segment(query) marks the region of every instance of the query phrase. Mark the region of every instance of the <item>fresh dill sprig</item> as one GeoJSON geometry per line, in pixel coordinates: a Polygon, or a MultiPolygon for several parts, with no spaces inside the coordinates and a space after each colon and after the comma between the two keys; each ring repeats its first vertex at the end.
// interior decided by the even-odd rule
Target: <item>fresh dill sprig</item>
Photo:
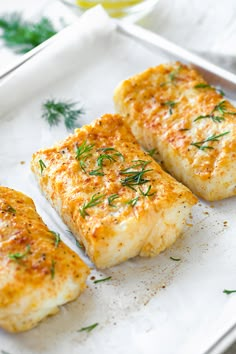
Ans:
{"type": "Polygon", "coordinates": [[[55,267],[56,263],[54,259],[52,259],[51,264],[50,271],[52,280],[53,278],[54,280],[55,274],[55,267]]]}
{"type": "Polygon", "coordinates": [[[112,195],[108,197],[108,205],[114,207],[116,207],[113,203],[114,200],[119,198],[119,195],[117,194],[112,194],[112,195]]]}
{"type": "Polygon", "coordinates": [[[93,207],[101,203],[104,196],[104,195],[99,193],[95,193],[91,198],[92,199],[88,202],[83,204],[82,208],[79,209],[81,216],[84,218],[89,215],[86,210],[89,208],[93,207]]]}
{"type": "Polygon", "coordinates": [[[201,115],[194,119],[194,122],[198,121],[198,120],[210,118],[214,122],[219,122],[219,123],[225,120],[224,115],[224,114],[235,115],[236,115],[236,112],[233,112],[227,111],[226,105],[226,101],[224,100],[223,100],[213,108],[210,114],[206,115],[201,115]],[[215,113],[217,114],[218,112],[218,115],[215,115],[215,113]]]}
{"type": "Polygon", "coordinates": [[[89,175],[96,176],[104,176],[104,171],[103,173],[102,167],[100,167],[96,169],[89,172],[89,175]]]}
{"type": "Polygon", "coordinates": [[[140,187],[139,190],[141,194],[142,195],[146,197],[148,197],[152,196],[156,194],[156,192],[154,192],[150,193],[151,189],[151,185],[149,185],[146,192],[144,192],[140,187]]]}
{"type": "Polygon", "coordinates": [[[136,197],[126,202],[127,205],[131,205],[133,207],[136,205],[139,199],[139,196],[136,197]]]}
{"type": "Polygon", "coordinates": [[[104,282],[109,280],[113,277],[110,276],[105,278],[99,279],[94,281],[94,284],[101,283],[99,282],[104,282]]]}
{"type": "Polygon", "coordinates": [[[99,156],[97,160],[97,165],[101,167],[102,169],[103,165],[103,161],[106,160],[111,161],[109,162],[114,162],[116,161],[114,157],[111,155],[107,154],[103,154],[99,156]]]}
{"type": "Polygon", "coordinates": [[[160,105],[167,106],[169,109],[169,115],[172,115],[173,113],[173,109],[176,105],[176,102],[172,101],[168,101],[164,102],[160,105]]]}
{"type": "Polygon", "coordinates": [[[5,212],[8,212],[14,214],[16,213],[16,210],[10,205],[9,204],[5,210],[5,212]]]}
{"type": "Polygon", "coordinates": [[[154,149],[147,150],[147,154],[152,157],[153,157],[157,152],[156,148],[152,148],[154,149]]]}
{"type": "Polygon", "coordinates": [[[56,232],[51,230],[50,232],[54,235],[55,239],[55,247],[58,248],[58,246],[61,240],[60,235],[60,234],[56,232]]]}
{"type": "Polygon", "coordinates": [[[197,142],[191,143],[190,145],[194,146],[201,150],[210,149],[215,149],[212,146],[204,145],[204,143],[212,141],[214,142],[215,141],[219,141],[219,138],[230,133],[230,131],[226,131],[228,132],[225,132],[221,134],[217,135],[213,134],[213,135],[209,137],[204,140],[197,142]]]}
{"type": "Polygon", "coordinates": [[[81,169],[85,172],[86,172],[85,167],[86,169],[86,165],[85,163],[86,159],[92,155],[91,152],[94,146],[94,144],[88,144],[86,140],[79,146],[77,146],[76,153],[76,158],[79,162],[81,169]]]}
{"type": "Polygon", "coordinates": [[[71,130],[77,127],[77,120],[85,113],[83,109],[84,108],[76,108],[77,103],[75,102],[70,102],[62,100],[63,101],[57,101],[54,99],[48,99],[48,100],[44,102],[42,106],[43,110],[42,117],[43,118],[48,122],[50,126],[57,126],[62,119],[64,120],[65,127],[69,130],[71,130]]]}
{"type": "Polygon", "coordinates": [[[219,123],[225,120],[225,118],[221,116],[216,116],[212,114],[208,115],[201,115],[197,117],[194,121],[195,122],[202,119],[206,119],[208,118],[212,119],[213,122],[219,122],[219,123]]]}
{"type": "Polygon", "coordinates": [[[152,161],[137,160],[133,160],[134,164],[127,168],[120,171],[120,175],[128,175],[125,178],[120,180],[121,184],[130,188],[136,191],[137,190],[133,187],[136,186],[141,185],[146,183],[150,181],[149,179],[145,179],[144,177],[145,173],[152,171],[152,169],[145,169],[145,167],[152,161]],[[137,170],[135,169],[141,166],[141,170],[137,170]]]}
{"type": "Polygon", "coordinates": [[[89,326],[85,327],[84,327],[77,331],[80,332],[84,332],[82,331],[90,332],[96,327],[100,324],[99,323],[95,323],[89,326]]]}
{"type": "Polygon", "coordinates": [[[45,17],[41,18],[38,22],[34,23],[27,21],[25,21],[20,13],[13,13],[11,14],[6,14],[0,17],[0,27],[3,32],[1,36],[5,43],[8,47],[13,49],[17,53],[25,53],[29,51],[45,41],[57,33],[52,23],[49,19],[45,17]]]}
{"type": "Polygon", "coordinates": [[[102,157],[100,158],[100,162],[98,160],[98,163],[99,167],[101,163],[102,166],[103,159],[106,159],[105,157],[106,156],[110,156],[107,159],[109,159],[111,161],[115,161],[114,157],[116,156],[121,158],[122,162],[123,161],[125,160],[123,155],[117,150],[115,148],[109,147],[105,147],[107,148],[101,148],[97,150],[100,151],[101,151],[105,153],[104,155],[100,155],[100,156],[104,156],[102,159],[102,157]],[[107,154],[108,152],[112,152],[111,154],[107,154]]]}
{"type": "Polygon", "coordinates": [[[42,175],[43,171],[46,167],[45,162],[44,164],[43,160],[39,159],[41,160],[38,161],[40,166],[40,171],[42,175]]]}
{"type": "Polygon", "coordinates": [[[236,290],[230,290],[224,289],[223,292],[224,293],[228,295],[233,294],[231,293],[236,293],[236,290]]]}
{"type": "Polygon", "coordinates": [[[26,251],[22,253],[16,252],[18,253],[8,254],[8,258],[11,258],[9,259],[17,261],[24,258],[30,251],[30,245],[27,245],[26,247],[26,251]]]}

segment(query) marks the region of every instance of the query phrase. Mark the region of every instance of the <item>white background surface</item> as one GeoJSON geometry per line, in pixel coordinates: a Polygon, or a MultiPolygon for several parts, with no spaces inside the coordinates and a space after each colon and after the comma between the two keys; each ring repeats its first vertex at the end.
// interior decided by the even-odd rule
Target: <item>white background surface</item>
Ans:
{"type": "MultiPolygon", "coordinates": [[[[102,284],[96,289],[91,281],[89,290],[77,301],[65,307],[60,314],[43,322],[38,328],[30,332],[15,336],[0,333],[0,350],[5,350],[12,354],[51,353],[116,353],[199,354],[206,344],[233,321],[236,307],[234,296],[228,297],[222,293],[222,289],[235,287],[235,252],[236,246],[235,231],[235,199],[215,204],[213,208],[208,204],[203,203],[194,211],[194,225],[173,248],[153,260],[135,259],[105,272],[102,276],[112,275],[114,281],[102,284]],[[100,327],[89,335],[77,333],[77,329],[95,322],[100,322],[100,327]],[[180,257],[182,261],[178,264],[170,260],[169,256],[180,257]],[[223,225],[227,219],[228,227],[223,225]]],[[[13,108],[18,100],[25,103],[6,115],[1,114],[0,132],[1,140],[1,169],[0,182],[22,190],[33,196],[44,219],[50,225],[56,225],[63,235],[64,228],[57,216],[45,205],[30,174],[28,164],[19,166],[19,160],[29,161],[31,154],[35,149],[48,144],[65,135],[65,131],[60,129],[53,133],[45,127],[39,117],[40,104],[45,96],[53,94],[81,96],[85,101],[87,110],[92,118],[104,112],[112,110],[112,90],[118,81],[127,76],[165,59],[155,56],[134,44],[110,35],[102,34],[100,38],[82,45],[82,53],[93,52],[95,45],[98,52],[97,60],[99,67],[93,65],[94,61],[78,63],[81,47],[73,48],[67,39],[51,52],[50,60],[46,57],[36,59],[29,68],[22,71],[18,78],[0,91],[0,112],[7,112],[9,107],[13,108]],[[41,81],[41,73],[51,68],[54,82],[41,81]],[[96,72],[97,83],[99,96],[91,93],[91,83],[96,72]],[[11,153],[10,147],[16,144],[22,148],[17,150],[17,155],[11,153]],[[109,47],[109,55],[103,61],[103,52],[109,47]],[[104,47],[104,35],[111,45],[104,47]],[[26,129],[31,140],[25,142],[26,129]],[[38,93],[36,97],[32,98],[35,89],[38,93]],[[67,49],[62,56],[62,48],[67,49]],[[114,75],[105,75],[110,71],[114,75]],[[25,179],[28,183],[21,183],[25,179]]],[[[233,1],[216,2],[210,1],[173,1],[161,0],[155,11],[151,14],[148,26],[180,44],[205,51],[209,49],[234,53],[233,36],[235,23],[232,15],[235,8],[233,1]]],[[[26,8],[28,17],[39,13],[34,0],[21,2],[8,0],[7,4],[0,3],[0,10],[26,8]]],[[[0,64],[12,57],[9,51],[1,48],[0,64]]],[[[49,1],[37,5],[48,5],[49,1]]]]}

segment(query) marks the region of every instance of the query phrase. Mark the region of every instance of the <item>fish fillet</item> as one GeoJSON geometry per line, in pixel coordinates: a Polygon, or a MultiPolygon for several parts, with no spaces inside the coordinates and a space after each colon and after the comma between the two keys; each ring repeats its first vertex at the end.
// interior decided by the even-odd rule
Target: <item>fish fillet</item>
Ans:
{"type": "Polygon", "coordinates": [[[32,159],[32,169],[36,176],[43,192],[78,239],[84,246],[88,255],[98,268],[105,268],[115,265],[137,255],[146,256],[154,256],[171,245],[181,233],[185,224],[185,220],[196,201],[195,197],[187,188],[176,181],[161,169],[159,165],[146,153],[142,151],[133,135],[121,116],[108,114],[88,125],[78,129],[64,141],[48,149],[41,150],[35,153],[32,159]],[[44,165],[41,169],[42,160],[44,165]]]}
{"type": "Polygon", "coordinates": [[[223,98],[222,93],[207,84],[200,74],[191,67],[178,63],[166,64],[151,68],[122,82],[115,90],[114,99],[116,108],[119,113],[123,114],[138,142],[146,149],[156,149],[156,158],[161,162],[163,167],[178,180],[187,186],[197,195],[209,201],[218,200],[236,195],[236,108],[228,101],[223,98]]]}
{"type": "Polygon", "coordinates": [[[21,193],[9,188],[0,186],[0,326],[6,330],[12,332],[19,332],[31,329],[40,321],[48,315],[52,315],[58,312],[58,307],[63,304],[75,299],[85,287],[85,281],[89,272],[88,268],[75,253],[60,241],[59,235],[49,230],[37,213],[32,199],[21,193]]]}

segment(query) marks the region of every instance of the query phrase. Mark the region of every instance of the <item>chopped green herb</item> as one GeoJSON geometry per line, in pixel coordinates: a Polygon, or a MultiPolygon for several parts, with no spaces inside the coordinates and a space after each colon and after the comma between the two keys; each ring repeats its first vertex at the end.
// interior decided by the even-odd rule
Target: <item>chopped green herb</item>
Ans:
{"type": "Polygon", "coordinates": [[[84,218],[89,215],[86,210],[89,208],[93,207],[101,203],[104,196],[99,193],[95,193],[91,198],[91,200],[83,205],[82,208],[79,209],[81,216],[84,218]]]}
{"type": "Polygon", "coordinates": [[[94,281],[95,284],[106,281],[110,280],[112,277],[111,276],[101,279],[99,279],[94,281]]]}
{"type": "Polygon", "coordinates": [[[154,148],[149,150],[148,149],[147,153],[149,156],[153,157],[157,152],[156,148],[154,148]]]}
{"type": "Polygon", "coordinates": [[[51,99],[46,101],[43,105],[43,112],[42,117],[48,122],[50,126],[54,126],[58,125],[62,118],[64,121],[64,123],[67,129],[70,130],[74,129],[77,125],[77,121],[80,116],[84,114],[84,110],[82,108],[78,109],[74,108],[77,104],[78,103],[62,101],[56,101],[55,99],[51,99]]]}
{"type": "Polygon", "coordinates": [[[13,13],[11,14],[7,14],[0,17],[0,27],[3,31],[1,37],[9,48],[11,48],[17,53],[25,53],[29,51],[45,41],[57,33],[51,21],[47,18],[43,17],[39,22],[35,23],[30,22],[23,19],[21,13],[13,13]]]}
{"type": "Polygon", "coordinates": [[[120,180],[121,184],[130,188],[134,190],[137,190],[133,187],[135,186],[144,184],[150,181],[149,179],[145,179],[144,176],[146,173],[152,171],[152,169],[145,169],[145,168],[149,162],[150,163],[152,161],[134,160],[135,164],[125,169],[120,171],[121,176],[122,175],[127,175],[127,177],[123,179],[120,180]],[[141,170],[135,170],[133,169],[140,167],[141,167],[141,170]]]}
{"type": "Polygon", "coordinates": [[[151,160],[147,161],[143,160],[133,160],[134,164],[127,168],[120,171],[120,174],[127,174],[131,172],[131,173],[134,172],[129,170],[131,170],[139,167],[144,168],[149,164],[151,163],[151,160]]]}
{"type": "Polygon", "coordinates": [[[39,162],[41,175],[43,172],[43,171],[46,167],[45,162],[44,164],[43,160],[40,159],[39,162]]]}
{"type": "Polygon", "coordinates": [[[152,196],[156,194],[156,192],[150,193],[151,187],[151,185],[149,185],[146,192],[145,192],[140,188],[139,187],[140,192],[143,196],[148,197],[152,196]]]}
{"type": "Polygon", "coordinates": [[[183,129],[179,129],[179,131],[189,131],[191,129],[187,128],[181,128],[183,129]]]}
{"type": "Polygon", "coordinates": [[[236,290],[228,290],[226,289],[222,292],[228,295],[233,294],[231,293],[236,293],[236,290]]]}
{"type": "Polygon", "coordinates": [[[120,157],[123,161],[125,160],[124,156],[117,150],[115,148],[109,147],[105,147],[107,148],[101,148],[97,150],[99,151],[103,151],[105,153],[110,151],[113,152],[112,156],[116,156],[120,157]]]}
{"type": "Polygon", "coordinates": [[[131,205],[133,208],[135,206],[139,199],[139,196],[136,197],[126,202],[126,204],[131,205]]]}
{"type": "Polygon", "coordinates": [[[75,239],[77,247],[81,249],[85,248],[84,247],[77,239],[75,239]]]}
{"type": "Polygon", "coordinates": [[[193,87],[196,89],[201,88],[212,88],[209,84],[201,83],[197,84],[193,87]]]}
{"type": "Polygon", "coordinates": [[[97,162],[98,166],[102,167],[103,165],[103,160],[107,160],[111,162],[116,161],[114,157],[111,155],[107,154],[103,154],[99,156],[97,160],[97,162]]]}
{"type": "Polygon", "coordinates": [[[55,247],[57,248],[61,240],[60,238],[60,234],[51,230],[50,232],[54,235],[55,239],[55,247]]]}
{"type": "Polygon", "coordinates": [[[194,121],[195,122],[202,119],[206,119],[208,118],[212,119],[213,122],[217,122],[221,123],[220,122],[225,120],[225,118],[220,116],[215,116],[212,114],[208,115],[202,115],[197,117],[194,121]]]}
{"type": "Polygon", "coordinates": [[[225,94],[223,90],[219,89],[217,89],[218,93],[222,96],[225,96],[225,94]]]}
{"type": "Polygon", "coordinates": [[[95,323],[89,326],[85,327],[84,327],[79,330],[79,332],[84,332],[82,331],[90,332],[96,327],[100,324],[99,323],[95,323]]]}
{"type": "Polygon", "coordinates": [[[7,209],[4,211],[14,214],[16,213],[16,210],[10,205],[8,205],[7,209]]]}
{"type": "Polygon", "coordinates": [[[177,262],[181,260],[182,259],[178,258],[170,257],[171,260],[176,261],[177,261],[177,262]]]}
{"type": "Polygon", "coordinates": [[[51,275],[51,278],[54,279],[55,275],[55,265],[56,263],[54,259],[52,259],[50,271],[51,275]]]}
{"type": "Polygon", "coordinates": [[[229,295],[235,293],[236,293],[236,290],[226,290],[226,289],[222,292],[225,294],[229,295]]]}
{"type": "Polygon", "coordinates": [[[104,176],[104,171],[103,173],[102,167],[100,167],[96,169],[89,172],[89,175],[96,176],[104,176]]]}
{"type": "Polygon", "coordinates": [[[191,143],[190,145],[194,146],[201,150],[210,149],[215,149],[212,146],[204,145],[204,143],[212,141],[219,141],[219,138],[230,133],[230,131],[217,135],[213,134],[213,135],[202,141],[198,142],[191,143]]]}
{"type": "Polygon", "coordinates": [[[175,107],[176,103],[177,102],[171,101],[167,101],[162,103],[163,106],[167,106],[169,109],[169,114],[172,115],[173,113],[173,108],[175,107]]]}
{"type": "Polygon", "coordinates": [[[86,140],[79,146],[77,146],[76,153],[76,159],[79,161],[81,169],[85,172],[85,166],[86,168],[85,160],[92,155],[91,152],[94,146],[94,144],[88,144],[86,140]]]}
{"type": "Polygon", "coordinates": [[[22,253],[17,252],[17,253],[12,254],[8,254],[8,258],[11,258],[9,259],[17,261],[24,258],[30,251],[30,245],[27,245],[26,247],[26,251],[22,253]]]}
{"type": "Polygon", "coordinates": [[[113,204],[113,202],[114,200],[119,198],[119,195],[117,194],[112,194],[112,195],[108,197],[108,205],[114,207],[116,206],[113,204]]]}
{"type": "Polygon", "coordinates": [[[231,112],[227,111],[226,106],[226,101],[224,100],[222,101],[214,107],[210,114],[206,115],[201,115],[197,117],[194,121],[194,122],[199,120],[204,119],[210,118],[211,119],[215,122],[219,122],[219,123],[225,120],[224,115],[225,114],[236,115],[236,112],[231,112]],[[217,112],[221,114],[221,116],[217,115],[214,114],[217,112]]]}

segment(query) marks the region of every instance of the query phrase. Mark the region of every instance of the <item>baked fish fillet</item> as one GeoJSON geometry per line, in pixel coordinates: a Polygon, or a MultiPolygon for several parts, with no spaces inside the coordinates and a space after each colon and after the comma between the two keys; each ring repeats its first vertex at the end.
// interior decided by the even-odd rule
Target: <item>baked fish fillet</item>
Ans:
{"type": "Polygon", "coordinates": [[[223,98],[222,94],[206,83],[200,74],[191,68],[178,62],[173,64],[164,64],[156,67],[150,68],[144,72],[124,81],[116,88],[114,98],[116,108],[119,113],[123,114],[138,142],[146,149],[156,149],[156,157],[172,175],[187,186],[197,195],[207,200],[218,200],[236,195],[236,109],[233,105],[223,98]]]}
{"type": "Polygon", "coordinates": [[[84,245],[87,253],[96,266],[100,268],[110,267],[137,255],[146,256],[154,256],[172,244],[180,234],[182,230],[191,207],[196,203],[196,199],[189,190],[163,171],[157,163],[146,153],[142,151],[133,135],[121,116],[108,114],[98,119],[94,123],[75,130],[74,135],[70,135],[67,139],[51,148],[39,151],[33,155],[32,168],[44,193],[80,242],[84,245]],[[41,169],[42,161],[45,168],[41,169]]]}
{"type": "Polygon", "coordinates": [[[12,189],[0,186],[0,326],[6,330],[12,332],[18,332],[28,330],[33,327],[46,316],[54,314],[58,311],[58,306],[75,299],[85,287],[85,281],[89,272],[88,268],[75,253],[60,241],[59,235],[49,230],[37,213],[33,202],[30,198],[23,194],[12,189]]]}

